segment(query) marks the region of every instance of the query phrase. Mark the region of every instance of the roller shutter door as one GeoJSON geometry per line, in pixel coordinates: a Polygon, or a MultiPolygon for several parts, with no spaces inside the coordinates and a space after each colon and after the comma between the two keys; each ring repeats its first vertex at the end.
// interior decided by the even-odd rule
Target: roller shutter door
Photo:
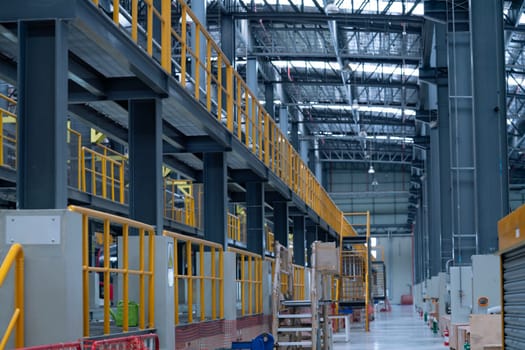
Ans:
{"type": "Polygon", "coordinates": [[[525,244],[501,255],[502,259],[503,277],[504,323],[504,338],[505,350],[521,350],[525,349],[525,244]]]}

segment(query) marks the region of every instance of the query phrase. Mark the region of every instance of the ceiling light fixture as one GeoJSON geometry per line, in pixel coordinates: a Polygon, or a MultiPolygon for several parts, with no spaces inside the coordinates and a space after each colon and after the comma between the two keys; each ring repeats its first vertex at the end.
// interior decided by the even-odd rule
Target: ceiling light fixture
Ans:
{"type": "Polygon", "coordinates": [[[373,186],[378,186],[379,185],[378,181],[374,178],[371,184],[373,186]]]}
{"type": "Polygon", "coordinates": [[[368,172],[370,174],[374,174],[375,172],[375,170],[373,166],[374,165],[370,165],[370,169],[369,167],[368,172]]]}

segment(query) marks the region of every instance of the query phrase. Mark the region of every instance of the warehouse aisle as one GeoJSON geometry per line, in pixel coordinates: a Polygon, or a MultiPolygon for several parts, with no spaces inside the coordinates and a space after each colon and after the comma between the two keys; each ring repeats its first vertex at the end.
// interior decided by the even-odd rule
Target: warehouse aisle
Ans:
{"type": "Polygon", "coordinates": [[[448,349],[443,345],[443,339],[440,335],[435,335],[415,313],[412,306],[406,306],[392,305],[392,312],[384,313],[376,313],[376,320],[370,323],[370,332],[365,334],[362,324],[352,324],[350,341],[346,343],[339,341],[334,342],[334,350],[352,349],[365,350],[440,350],[448,349]]]}

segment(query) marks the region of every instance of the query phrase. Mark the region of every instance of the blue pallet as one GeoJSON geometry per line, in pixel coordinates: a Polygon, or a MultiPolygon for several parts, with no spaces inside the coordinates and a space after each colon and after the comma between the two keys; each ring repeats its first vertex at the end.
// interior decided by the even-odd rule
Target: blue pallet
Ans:
{"type": "Polygon", "coordinates": [[[274,345],[274,339],[272,335],[267,333],[264,333],[254,338],[252,341],[244,342],[232,342],[232,349],[239,349],[260,350],[272,350],[274,345]]]}

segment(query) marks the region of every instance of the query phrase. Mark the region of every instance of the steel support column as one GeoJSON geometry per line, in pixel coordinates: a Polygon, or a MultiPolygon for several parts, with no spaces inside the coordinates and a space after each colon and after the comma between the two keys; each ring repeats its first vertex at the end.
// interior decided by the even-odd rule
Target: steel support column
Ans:
{"type": "Polygon", "coordinates": [[[277,201],[273,203],[273,216],[274,230],[275,240],[279,241],[280,244],[288,248],[288,236],[289,232],[288,221],[288,202],[284,201],[277,201]]]}
{"type": "Polygon", "coordinates": [[[286,138],[288,138],[288,110],[287,106],[281,106],[279,112],[279,127],[281,131],[286,138]]]}
{"type": "Polygon", "coordinates": [[[203,173],[204,183],[204,239],[221,244],[226,248],[227,242],[227,180],[226,153],[204,153],[204,169],[203,173]]]}
{"type": "Polygon", "coordinates": [[[267,242],[266,241],[264,226],[264,187],[262,182],[248,182],[246,185],[246,199],[247,221],[247,247],[249,251],[264,256],[264,253],[267,242]]]}
{"type": "MultiPolygon", "coordinates": [[[[451,195],[451,178],[450,174],[451,160],[450,120],[449,117],[449,89],[448,85],[437,85],[437,104],[438,116],[437,129],[431,129],[431,143],[434,142],[431,146],[431,156],[434,159],[437,172],[432,175],[433,184],[432,188],[439,191],[439,197],[436,204],[435,210],[431,214],[432,216],[436,215],[436,227],[434,232],[440,234],[441,270],[445,272],[445,265],[447,260],[451,259],[453,255],[452,236],[452,213],[450,207],[452,202],[451,195]],[[434,176],[437,178],[434,184],[434,176]],[[438,144],[435,148],[433,144],[438,144]]],[[[441,24],[435,23],[436,67],[446,67],[448,62],[447,28],[445,24],[441,24]]]]}
{"type": "Polygon", "coordinates": [[[507,146],[506,115],[506,82],[504,48],[503,11],[503,0],[470,0],[470,14],[472,53],[472,67],[473,83],[475,144],[476,164],[476,183],[478,218],[478,254],[492,254],[498,248],[497,227],[497,221],[509,212],[508,183],[507,146]]]}
{"type": "Polygon", "coordinates": [[[449,177],[451,178],[451,205],[446,205],[451,212],[452,224],[452,244],[455,263],[459,265],[470,263],[470,256],[477,253],[477,244],[476,239],[478,231],[477,224],[477,209],[475,169],[474,127],[475,125],[473,111],[470,38],[470,32],[448,32],[449,45],[448,49],[449,65],[449,104],[450,136],[450,151],[451,157],[449,177]]]}
{"type": "Polygon", "coordinates": [[[162,108],[161,101],[157,99],[147,100],[129,100],[129,150],[130,196],[129,206],[131,218],[157,227],[157,234],[161,236],[163,227],[162,162],[162,108]]]}
{"type": "Polygon", "coordinates": [[[265,108],[272,118],[275,118],[274,105],[274,84],[270,82],[265,82],[264,86],[265,90],[265,108]]]}
{"type": "Polygon", "coordinates": [[[60,20],[19,22],[18,93],[19,102],[18,107],[17,166],[17,196],[19,209],[58,209],[67,207],[66,127],[68,98],[68,46],[67,37],[68,27],[66,22],[60,20]]]}
{"type": "Polygon", "coordinates": [[[318,230],[318,226],[316,225],[309,225],[307,226],[306,227],[306,239],[307,263],[309,267],[312,267],[312,259],[311,261],[312,253],[312,243],[318,240],[317,234],[318,230]]]}
{"type": "Polygon", "coordinates": [[[298,265],[305,266],[305,237],[306,233],[305,228],[305,216],[292,216],[293,222],[293,262],[298,265]]]}

